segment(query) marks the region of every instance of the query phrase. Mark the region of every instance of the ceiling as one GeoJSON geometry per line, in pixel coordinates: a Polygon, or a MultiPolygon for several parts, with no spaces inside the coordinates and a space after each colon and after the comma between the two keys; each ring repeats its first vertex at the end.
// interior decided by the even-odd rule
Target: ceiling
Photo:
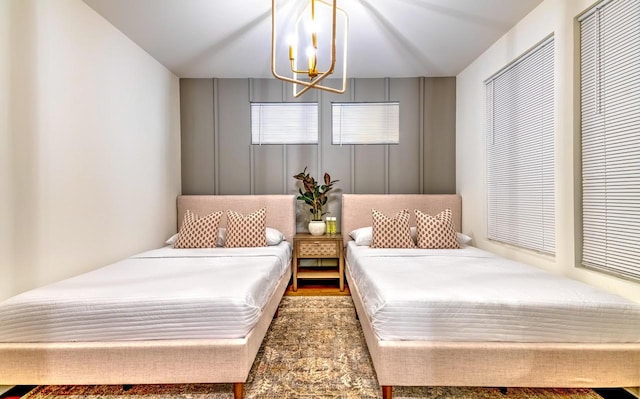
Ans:
{"type": "MultiPolygon", "coordinates": [[[[348,76],[365,78],[380,77],[455,76],[543,0],[338,0],[338,5],[349,14],[348,76]]],[[[214,77],[221,78],[272,77],[270,67],[271,1],[265,0],[83,0],[91,7],[132,40],[179,77],[190,78],[214,77]]],[[[277,8],[283,7],[296,0],[277,0],[277,8]]]]}

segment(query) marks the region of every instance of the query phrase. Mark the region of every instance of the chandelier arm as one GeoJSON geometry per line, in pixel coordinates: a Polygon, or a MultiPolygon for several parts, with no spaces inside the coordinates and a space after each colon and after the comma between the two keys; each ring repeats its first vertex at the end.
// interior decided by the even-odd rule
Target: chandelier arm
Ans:
{"type": "Polygon", "coordinates": [[[271,66],[272,74],[279,79],[283,78],[277,74],[276,69],[275,54],[276,56],[276,4],[276,0],[272,0],[272,14],[271,23],[272,27],[271,38],[271,49],[272,47],[271,56],[271,66]]]}
{"type": "MultiPolygon", "coordinates": [[[[342,80],[342,89],[337,89],[333,87],[325,86],[318,84],[335,71],[336,55],[337,5],[337,0],[334,0],[330,3],[324,0],[314,0],[325,4],[332,7],[331,49],[330,62],[330,68],[326,71],[320,72],[315,76],[308,82],[280,75],[276,70],[276,0],[272,0],[272,35],[271,70],[273,75],[278,79],[289,82],[294,84],[294,97],[298,97],[305,93],[310,89],[315,88],[338,94],[342,94],[346,92],[346,65],[347,45],[345,36],[344,55],[344,70],[342,80]],[[295,85],[303,86],[303,89],[298,92],[295,91],[295,85]]],[[[293,60],[291,60],[290,69],[295,74],[308,74],[308,71],[299,71],[294,68],[293,60]]],[[[348,30],[348,14],[341,8],[339,9],[345,14],[346,20],[346,30],[348,30]]],[[[317,55],[314,61],[317,66],[317,55]]],[[[346,36],[349,33],[345,32],[346,36]]]]}

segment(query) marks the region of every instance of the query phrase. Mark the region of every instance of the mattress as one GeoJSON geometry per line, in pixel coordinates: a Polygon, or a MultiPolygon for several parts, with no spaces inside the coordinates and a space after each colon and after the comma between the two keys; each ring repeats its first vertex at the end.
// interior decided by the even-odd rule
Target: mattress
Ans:
{"type": "Polygon", "coordinates": [[[245,337],[257,322],[262,310],[281,278],[290,269],[291,245],[286,241],[278,245],[260,248],[175,249],[167,247],[142,253],[99,269],[17,295],[0,303],[0,342],[52,342],[193,339],[229,339],[245,337]]]}
{"type": "Polygon", "coordinates": [[[580,282],[552,274],[541,269],[505,259],[474,247],[465,247],[456,250],[402,249],[376,249],[348,242],[347,259],[349,270],[361,295],[375,332],[381,340],[397,341],[401,340],[479,342],[633,343],[640,342],[640,304],[600,290],[580,282]]]}

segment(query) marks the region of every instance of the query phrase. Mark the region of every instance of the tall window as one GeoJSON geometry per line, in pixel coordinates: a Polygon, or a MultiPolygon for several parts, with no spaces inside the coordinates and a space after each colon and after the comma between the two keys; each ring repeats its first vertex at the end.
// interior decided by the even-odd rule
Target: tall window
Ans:
{"type": "Polygon", "coordinates": [[[508,66],[486,81],[488,209],[488,238],[495,240],[551,254],[555,253],[554,157],[554,40],[550,38],[525,54],[508,66]]]}
{"type": "Polygon", "coordinates": [[[252,144],[316,144],[318,140],[318,103],[251,103],[251,120],[252,144]]]}
{"type": "Polygon", "coordinates": [[[580,18],[581,42],[581,109],[582,155],[583,232],[583,266],[634,279],[640,279],[640,0],[617,0],[601,4],[580,18]]]}
{"type": "Polygon", "coordinates": [[[399,102],[372,102],[370,103],[332,103],[332,144],[399,144],[399,102]]]}

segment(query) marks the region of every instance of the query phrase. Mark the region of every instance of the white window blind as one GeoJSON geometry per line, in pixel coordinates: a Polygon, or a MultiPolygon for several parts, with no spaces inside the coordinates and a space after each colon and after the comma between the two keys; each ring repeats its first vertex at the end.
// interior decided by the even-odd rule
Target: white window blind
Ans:
{"type": "Polygon", "coordinates": [[[341,145],[346,144],[399,144],[399,102],[381,102],[379,103],[332,103],[332,143],[341,145]]]}
{"type": "Polygon", "coordinates": [[[599,4],[592,12],[580,19],[581,41],[581,113],[582,149],[583,237],[583,266],[634,279],[640,279],[640,0],[618,0],[599,4]]]}
{"type": "Polygon", "coordinates": [[[488,238],[495,240],[551,254],[555,254],[554,153],[554,40],[550,38],[522,56],[513,63],[486,81],[488,225],[488,238]]]}
{"type": "Polygon", "coordinates": [[[252,144],[316,144],[318,140],[318,103],[297,103],[251,103],[251,118],[252,144]]]}

